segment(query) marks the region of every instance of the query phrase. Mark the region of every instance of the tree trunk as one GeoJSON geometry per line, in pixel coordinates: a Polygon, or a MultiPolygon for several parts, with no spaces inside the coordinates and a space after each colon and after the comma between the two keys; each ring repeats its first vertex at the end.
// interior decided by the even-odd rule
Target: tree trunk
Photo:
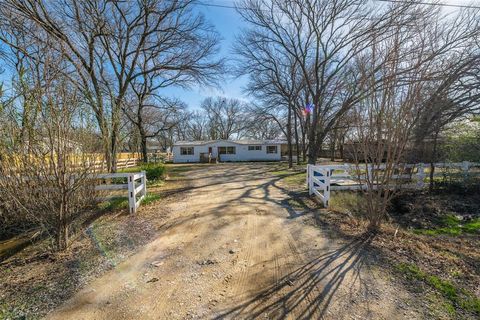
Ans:
{"type": "Polygon", "coordinates": [[[301,138],[302,148],[302,161],[305,162],[306,162],[306,152],[307,154],[306,147],[307,147],[306,144],[306,121],[304,124],[300,123],[301,138]]]}
{"type": "Polygon", "coordinates": [[[112,165],[111,156],[110,147],[108,143],[104,143],[104,153],[106,166],[107,172],[111,172],[111,163],[112,165]]]}
{"type": "Polygon", "coordinates": [[[308,152],[308,164],[312,164],[315,165],[316,163],[316,162],[318,151],[311,143],[309,143],[308,152]]]}
{"type": "Polygon", "coordinates": [[[57,251],[61,251],[65,250],[68,246],[68,225],[65,220],[64,217],[61,221],[57,231],[57,251]]]}
{"type": "Polygon", "coordinates": [[[312,140],[312,135],[309,136],[308,151],[308,164],[315,164],[318,157],[319,149],[321,149],[322,143],[323,141],[319,139],[315,139],[315,136],[312,140]]]}
{"type": "Polygon", "coordinates": [[[137,115],[137,122],[138,130],[140,137],[140,144],[142,156],[142,160],[144,163],[148,163],[147,140],[147,134],[144,128],[143,123],[143,118],[141,112],[141,106],[139,106],[139,111],[137,115]]]}
{"type": "Polygon", "coordinates": [[[118,147],[118,143],[120,128],[120,98],[117,98],[114,105],[112,107],[112,121],[111,144],[111,168],[110,172],[115,173],[117,170],[117,159],[118,147]]]}
{"type": "MultiPolygon", "coordinates": [[[[61,251],[65,250],[68,246],[68,236],[69,230],[68,226],[70,221],[67,221],[67,191],[64,185],[61,190],[62,192],[61,201],[58,216],[56,240],[57,251],[61,251]]],[[[60,184],[65,184],[65,182],[60,182],[60,184]]]]}
{"type": "Polygon", "coordinates": [[[299,143],[298,126],[297,119],[297,115],[295,112],[294,116],[295,136],[296,154],[296,164],[299,165],[300,165],[300,154],[299,143]]]}
{"type": "Polygon", "coordinates": [[[337,136],[337,130],[339,129],[334,129],[334,134],[331,143],[330,147],[331,155],[331,161],[335,161],[335,151],[337,136]]]}
{"type": "Polygon", "coordinates": [[[141,132],[141,146],[142,160],[144,163],[148,163],[148,159],[147,144],[147,139],[144,133],[142,134],[141,132]]]}
{"type": "Polygon", "coordinates": [[[313,164],[313,166],[316,162],[317,156],[317,151],[315,145],[315,136],[314,123],[312,123],[308,131],[308,164],[313,164]]]}
{"type": "Polygon", "coordinates": [[[343,136],[340,143],[339,149],[340,153],[340,158],[343,160],[341,161],[345,161],[344,153],[344,149],[345,137],[343,136]]]}
{"type": "Polygon", "coordinates": [[[305,163],[307,160],[307,149],[306,136],[305,132],[302,132],[302,161],[305,163]]]}
{"type": "Polygon", "coordinates": [[[434,135],[433,147],[432,152],[430,159],[430,164],[429,183],[429,191],[430,193],[433,192],[434,186],[434,179],[435,165],[437,149],[437,144],[439,131],[437,130],[434,135]]]}
{"type": "Polygon", "coordinates": [[[292,123],[291,119],[292,113],[292,108],[291,104],[289,104],[288,109],[288,113],[287,130],[287,134],[288,154],[288,167],[291,168],[293,167],[292,152],[292,129],[291,127],[292,123]]]}
{"type": "Polygon", "coordinates": [[[110,171],[111,173],[115,173],[117,170],[117,151],[118,153],[117,144],[117,134],[115,131],[117,130],[113,130],[111,140],[111,159],[110,157],[111,162],[110,171]]]}
{"type": "Polygon", "coordinates": [[[312,144],[309,140],[309,148],[308,152],[309,156],[308,161],[309,164],[315,164],[318,157],[319,151],[321,151],[322,146],[325,138],[325,132],[320,132],[313,143],[312,144]]]}

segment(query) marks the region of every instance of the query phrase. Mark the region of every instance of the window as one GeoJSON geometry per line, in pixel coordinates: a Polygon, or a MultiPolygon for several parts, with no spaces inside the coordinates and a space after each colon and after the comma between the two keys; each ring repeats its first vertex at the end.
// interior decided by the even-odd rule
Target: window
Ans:
{"type": "Polygon", "coordinates": [[[248,150],[251,151],[258,150],[256,151],[261,150],[262,150],[262,146],[256,145],[258,146],[248,146],[248,150]]]}
{"type": "Polygon", "coordinates": [[[194,147],[180,147],[180,154],[183,155],[194,155],[194,147]]]}
{"type": "Polygon", "coordinates": [[[267,148],[266,152],[269,153],[277,153],[277,146],[267,146],[267,148]]]}
{"type": "Polygon", "coordinates": [[[222,155],[223,154],[236,154],[236,147],[218,147],[218,154],[222,155]]]}

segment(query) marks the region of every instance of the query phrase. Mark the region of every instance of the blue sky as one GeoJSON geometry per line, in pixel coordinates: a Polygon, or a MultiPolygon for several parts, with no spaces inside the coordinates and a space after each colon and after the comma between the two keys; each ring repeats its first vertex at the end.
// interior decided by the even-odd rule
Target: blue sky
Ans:
{"type": "MultiPolygon", "coordinates": [[[[195,10],[204,14],[206,19],[215,27],[223,39],[221,43],[221,48],[220,55],[226,58],[228,62],[232,62],[233,57],[232,50],[232,46],[235,40],[235,36],[241,32],[241,28],[246,27],[246,23],[242,19],[240,15],[234,9],[197,5],[195,5],[195,10]]],[[[195,109],[199,107],[203,99],[209,96],[222,96],[246,100],[249,98],[242,94],[242,88],[246,85],[247,77],[233,78],[232,75],[227,75],[220,88],[206,88],[194,87],[190,90],[186,90],[179,88],[171,88],[165,89],[165,95],[178,98],[186,103],[191,109],[195,109]]],[[[232,6],[234,6],[234,1],[224,0],[209,0],[204,3],[232,6]]]]}
{"type": "MultiPolygon", "coordinates": [[[[204,14],[206,18],[216,29],[223,39],[221,43],[221,50],[220,55],[226,58],[228,62],[233,62],[232,46],[235,40],[235,36],[239,34],[242,28],[247,27],[246,23],[242,19],[240,15],[233,8],[226,8],[207,6],[196,4],[195,10],[204,14]]],[[[199,107],[203,99],[209,96],[216,96],[218,95],[233,98],[248,100],[248,97],[242,94],[242,90],[245,86],[247,82],[247,77],[235,78],[228,74],[220,88],[205,88],[194,86],[189,90],[174,87],[166,88],[161,94],[171,97],[175,97],[185,102],[191,109],[195,109],[199,107]]],[[[234,6],[234,0],[201,0],[205,4],[229,6],[234,6]]],[[[479,2],[464,0],[445,0],[444,3],[457,4],[470,4],[479,5],[479,2]]],[[[8,72],[0,75],[0,82],[4,81],[8,88],[9,80],[8,72]]],[[[458,10],[457,8],[444,8],[450,12],[458,10]]],[[[378,1],[379,6],[385,4],[378,1]]]]}
{"type": "MultiPolygon", "coordinates": [[[[199,5],[197,4],[194,9],[204,14],[207,20],[213,25],[223,38],[221,45],[221,55],[231,62],[234,57],[232,53],[232,46],[235,40],[235,36],[241,32],[241,29],[248,26],[242,19],[235,9],[199,5]]],[[[175,97],[185,102],[191,109],[195,109],[199,107],[203,99],[209,96],[217,96],[217,95],[245,100],[250,99],[241,92],[247,82],[247,77],[233,78],[231,76],[225,79],[221,88],[207,88],[193,87],[189,90],[185,90],[180,88],[169,88],[164,90],[167,96],[175,97]]],[[[235,6],[235,0],[206,0],[201,2],[208,4],[224,6],[235,6]]],[[[470,4],[479,5],[480,1],[458,0],[444,0],[443,3],[462,5],[470,4]]],[[[454,12],[459,8],[444,7],[445,12],[454,12]]],[[[386,4],[381,2],[377,2],[378,6],[386,4]]],[[[427,2],[435,2],[432,0],[424,0],[427,2]]]]}
{"type": "MultiPolygon", "coordinates": [[[[213,7],[200,5],[195,5],[194,10],[203,14],[208,22],[213,25],[222,38],[220,56],[224,57],[231,62],[232,56],[232,46],[236,36],[246,24],[242,21],[241,17],[234,9],[228,8],[213,7]]],[[[185,102],[191,109],[195,109],[199,107],[203,99],[209,96],[217,96],[217,95],[234,98],[248,99],[242,95],[242,87],[246,86],[247,77],[233,78],[228,74],[222,83],[222,88],[205,88],[193,86],[190,90],[174,87],[166,88],[161,94],[171,97],[175,97],[185,102]]],[[[234,6],[234,0],[209,0],[203,2],[207,4],[216,4],[221,5],[234,6]]],[[[7,88],[10,87],[10,76],[9,72],[0,73],[0,83],[4,82],[7,88]]]]}

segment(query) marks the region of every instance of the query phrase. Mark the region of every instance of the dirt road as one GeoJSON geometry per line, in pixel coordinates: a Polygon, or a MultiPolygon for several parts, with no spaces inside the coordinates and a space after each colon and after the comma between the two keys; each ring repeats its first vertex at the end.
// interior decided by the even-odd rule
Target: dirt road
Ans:
{"type": "Polygon", "coordinates": [[[165,231],[153,242],[78,293],[62,307],[49,315],[50,319],[250,319],[257,318],[282,319],[387,319],[419,318],[408,306],[409,296],[404,291],[390,284],[388,275],[370,263],[374,257],[364,248],[368,245],[368,239],[346,241],[328,237],[321,229],[306,222],[307,217],[301,212],[296,212],[288,206],[288,195],[281,183],[281,176],[272,174],[274,166],[267,164],[222,164],[214,167],[198,167],[183,174],[190,186],[175,203],[161,204],[168,206],[171,212],[165,231]]]}

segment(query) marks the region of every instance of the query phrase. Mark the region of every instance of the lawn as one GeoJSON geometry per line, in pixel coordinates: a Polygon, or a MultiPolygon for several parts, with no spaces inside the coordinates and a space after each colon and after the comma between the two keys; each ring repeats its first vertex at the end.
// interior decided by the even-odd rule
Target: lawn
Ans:
{"type": "Polygon", "coordinates": [[[292,169],[288,169],[287,164],[283,163],[277,165],[273,171],[269,171],[270,174],[277,176],[282,180],[280,181],[290,188],[306,188],[306,174],[305,170],[306,166],[301,165],[297,166],[295,165],[292,169]]]}

